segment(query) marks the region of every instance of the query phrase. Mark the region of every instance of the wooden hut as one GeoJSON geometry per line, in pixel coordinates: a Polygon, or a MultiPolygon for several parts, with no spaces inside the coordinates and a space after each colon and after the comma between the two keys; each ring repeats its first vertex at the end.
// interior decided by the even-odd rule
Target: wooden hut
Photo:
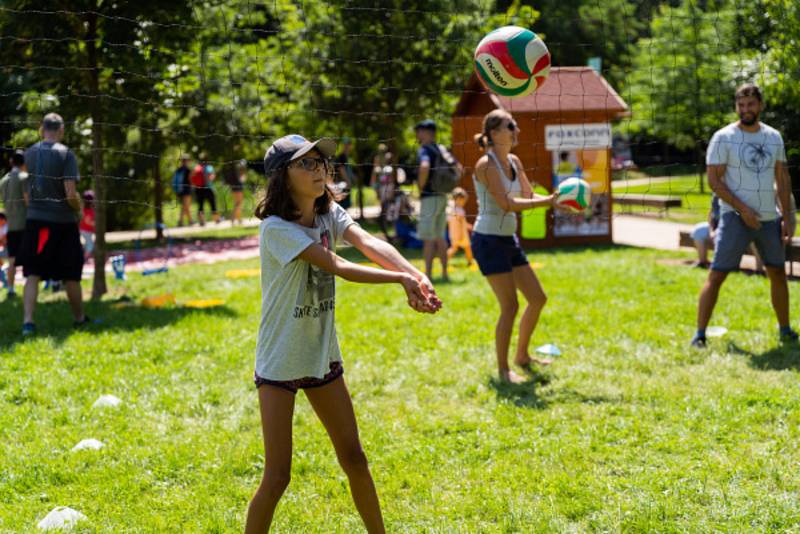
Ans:
{"type": "Polygon", "coordinates": [[[518,231],[524,247],[544,247],[564,244],[607,243],[612,241],[611,154],[611,123],[629,114],[627,105],[601,75],[589,67],[554,67],[546,82],[532,95],[511,99],[487,91],[473,74],[457,105],[452,118],[452,137],[453,153],[465,167],[461,183],[471,194],[467,210],[473,217],[477,212],[472,176],[474,164],[483,154],[472,138],[481,131],[483,115],[498,108],[511,112],[520,127],[519,144],[513,151],[522,161],[528,178],[536,183],[538,192],[552,191],[559,181],[569,176],[580,176],[592,185],[592,206],[584,213],[573,215],[542,208],[523,212],[518,231]]]}

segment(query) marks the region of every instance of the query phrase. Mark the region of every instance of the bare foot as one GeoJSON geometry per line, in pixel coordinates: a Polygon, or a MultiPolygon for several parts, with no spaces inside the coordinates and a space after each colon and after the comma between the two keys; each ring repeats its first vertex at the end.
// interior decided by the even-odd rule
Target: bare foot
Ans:
{"type": "Polygon", "coordinates": [[[545,366],[549,365],[554,362],[552,359],[544,359],[525,355],[521,359],[519,356],[515,357],[514,362],[517,365],[523,368],[527,368],[533,363],[541,366],[545,366]]]}
{"type": "Polygon", "coordinates": [[[522,384],[526,382],[526,379],[523,377],[510,370],[500,370],[500,378],[501,382],[513,384],[522,384]]]}

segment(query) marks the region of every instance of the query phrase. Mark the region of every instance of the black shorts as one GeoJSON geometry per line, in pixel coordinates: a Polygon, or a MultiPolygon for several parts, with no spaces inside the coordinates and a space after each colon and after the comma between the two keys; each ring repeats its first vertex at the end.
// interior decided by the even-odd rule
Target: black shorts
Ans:
{"type": "Polygon", "coordinates": [[[77,223],[57,223],[35,220],[28,220],[26,224],[19,253],[24,275],[28,276],[33,275],[43,279],[73,281],[81,281],[84,256],[77,223]]]}
{"type": "Polygon", "coordinates": [[[264,385],[269,385],[281,388],[296,394],[298,390],[323,386],[332,382],[343,375],[343,367],[341,361],[335,361],[330,363],[329,372],[323,378],[311,377],[306,377],[298,379],[286,381],[278,381],[263,378],[254,373],[254,380],[256,389],[264,385]]]}
{"type": "Polygon", "coordinates": [[[472,251],[482,274],[486,276],[495,274],[510,273],[516,267],[527,265],[528,261],[516,235],[506,236],[483,234],[474,231],[471,238],[472,251]]]}
{"type": "MultiPolygon", "coordinates": [[[[7,245],[6,245],[9,257],[14,258],[18,257],[22,241],[24,230],[20,230],[16,231],[9,231],[7,234],[7,245]]],[[[16,265],[19,265],[18,261],[16,265]]]]}
{"type": "Polygon", "coordinates": [[[214,191],[212,189],[205,187],[195,188],[195,194],[196,200],[198,204],[198,212],[204,212],[204,207],[205,201],[209,201],[211,212],[216,214],[216,203],[214,191]]]}

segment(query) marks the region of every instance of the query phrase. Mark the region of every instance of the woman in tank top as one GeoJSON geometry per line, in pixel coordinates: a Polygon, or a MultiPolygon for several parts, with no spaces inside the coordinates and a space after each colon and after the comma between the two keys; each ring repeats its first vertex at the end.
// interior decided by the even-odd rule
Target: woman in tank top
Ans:
{"type": "Polygon", "coordinates": [[[514,363],[526,369],[533,363],[547,365],[551,361],[530,357],[528,350],[529,343],[547,298],[541,285],[519,244],[517,236],[517,212],[538,207],[555,205],[556,195],[542,196],[535,195],[519,159],[511,150],[517,143],[519,128],[509,112],[495,109],[484,117],[482,133],[476,135],[475,140],[486,153],[476,162],[474,180],[478,206],[478,213],[472,237],[472,249],[481,271],[489,283],[499,303],[500,312],[495,331],[495,345],[500,380],[519,384],[526,379],[510,370],[508,358],[510,339],[518,310],[517,289],[521,292],[527,302],[519,326],[519,334],[514,363]]]}

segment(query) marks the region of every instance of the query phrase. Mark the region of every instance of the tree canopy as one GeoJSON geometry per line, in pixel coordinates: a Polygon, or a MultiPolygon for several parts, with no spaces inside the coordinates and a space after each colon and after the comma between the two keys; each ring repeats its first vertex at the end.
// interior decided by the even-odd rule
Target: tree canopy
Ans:
{"type": "Polygon", "coordinates": [[[0,139],[7,150],[33,143],[42,114],[57,110],[69,121],[66,142],[78,153],[86,179],[81,186],[99,189],[107,229],[140,227],[152,221],[165,189],[160,178],[172,173],[182,151],[226,167],[242,159],[260,160],[270,139],[291,132],[354,138],[357,161],[369,163],[377,143],[389,143],[397,154],[413,152],[412,124],[425,117],[437,120],[447,143],[450,115],[472,71],[472,51],[484,33],[503,24],[526,25],[545,38],[556,66],[585,65],[590,58],[600,57],[604,75],[631,105],[633,114],[620,128],[633,135],[657,139],[679,148],[701,149],[714,130],[732,118],[732,89],[741,81],[756,80],[765,87],[771,120],[786,131],[790,154],[800,155],[798,111],[800,94],[796,81],[800,68],[800,7],[792,0],[536,0],[384,0],[327,0],[252,2],[248,0],[108,2],[104,0],[56,1],[45,7],[31,0],[9,0],[0,7],[0,139]]]}

